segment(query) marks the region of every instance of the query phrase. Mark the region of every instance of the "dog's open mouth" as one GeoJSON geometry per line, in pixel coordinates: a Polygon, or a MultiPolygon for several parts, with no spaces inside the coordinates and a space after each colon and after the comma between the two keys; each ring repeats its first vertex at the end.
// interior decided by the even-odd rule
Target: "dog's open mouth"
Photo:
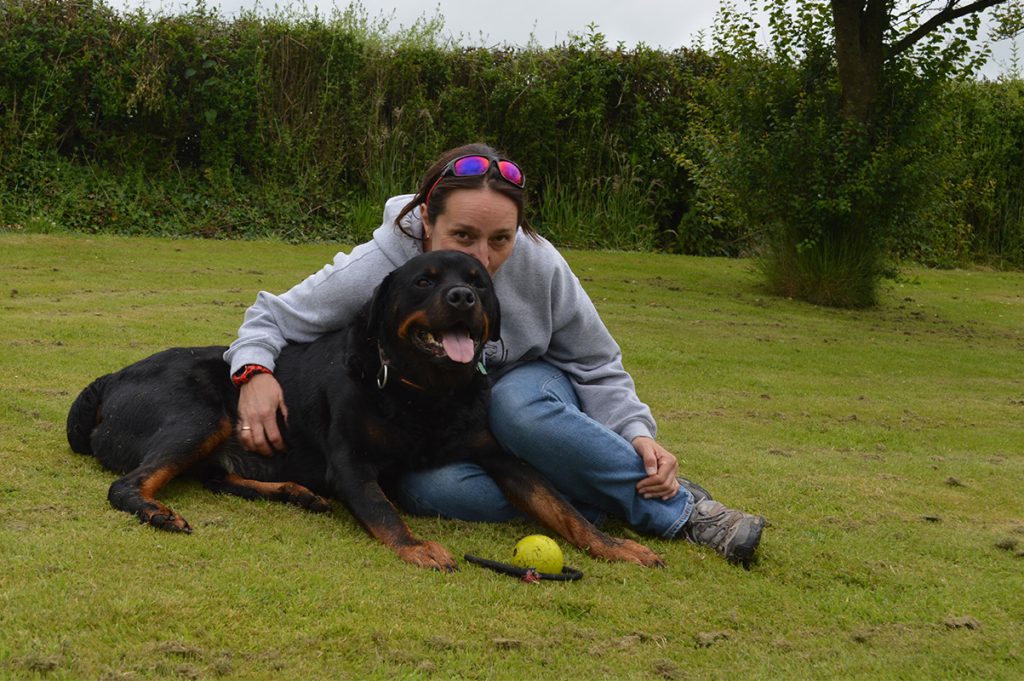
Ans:
{"type": "Polygon", "coordinates": [[[437,332],[441,338],[436,337],[434,332],[424,329],[417,329],[413,334],[413,345],[423,352],[438,357],[446,357],[454,362],[463,363],[470,363],[474,357],[477,343],[464,327],[457,327],[443,332],[437,332]]]}

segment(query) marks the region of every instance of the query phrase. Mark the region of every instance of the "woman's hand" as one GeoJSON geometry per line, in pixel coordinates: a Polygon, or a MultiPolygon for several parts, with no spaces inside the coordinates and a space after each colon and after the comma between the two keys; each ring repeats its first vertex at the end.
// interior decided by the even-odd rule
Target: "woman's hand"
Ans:
{"type": "Polygon", "coordinates": [[[283,451],[285,446],[282,435],[278,427],[277,414],[279,410],[287,422],[288,415],[281,388],[275,377],[270,374],[256,374],[246,383],[241,386],[238,407],[238,434],[239,440],[245,449],[268,456],[277,451],[283,451]]]}
{"type": "Polygon", "coordinates": [[[679,484],[677,477],[678,464],[675,456],[662,447],[653,438],[640,436],[633,439],[632,444],[643,462],[648,476],[638,482],[637,491],[645,498],[659,498],[665,501],[675,496],[679,489],[679,484]]]}

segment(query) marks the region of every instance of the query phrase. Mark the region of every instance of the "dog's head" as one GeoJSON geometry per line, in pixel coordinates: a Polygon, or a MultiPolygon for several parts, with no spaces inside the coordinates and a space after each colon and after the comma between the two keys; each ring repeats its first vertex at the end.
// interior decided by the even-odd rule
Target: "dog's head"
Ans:
{"type": "Polygon", "coordinates": [[[500,310],[491,279],[486,270],[474,257],[455,251],[436,251],[417,256],[387,276],[376,291],[370,307],[368,331],[378,342],[385,357],[399,373],[409,381],[420,385],[449,381],[454,377],[471,375],[480,359],[485,343],[490,340],[498,340],[500,333],[500,310]]]}

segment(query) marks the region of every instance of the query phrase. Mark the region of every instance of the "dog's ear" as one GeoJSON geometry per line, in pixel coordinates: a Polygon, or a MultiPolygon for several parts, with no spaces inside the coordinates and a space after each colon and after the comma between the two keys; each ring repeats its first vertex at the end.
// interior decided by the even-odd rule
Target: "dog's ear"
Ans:
{"type": "Polygon", "coordinates": [[[500,317],[501,319],[500,306],[498,297],[492,285],[489,289],[489,300],[490,336],[489,341],[496,341],[500,340],[501,324],[500,317]]]}
{"type": "Polygon", "coordinates": [[[385,311],[386,303],[390,297],[389,293],[392,285],[393,277],[393,272],[388,274],[380,284],[376,288],[369,308],[368,325],[368,332],[375,337],[379,336],[380,325],[382,324],[385,311]]]}

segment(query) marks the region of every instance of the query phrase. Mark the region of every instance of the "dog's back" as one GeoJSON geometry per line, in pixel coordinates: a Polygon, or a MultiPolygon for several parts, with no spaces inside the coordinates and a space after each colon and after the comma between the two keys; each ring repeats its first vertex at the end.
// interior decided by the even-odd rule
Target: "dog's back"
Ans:
{"type": "Polygon", "coordinates": [[[234,409],[234,391],[228,378],[228,367],[222,358],[225,346],[198,348],[172,348],[155,354],[120,370],[96,379],[81,392],[70,407],[67,422],[67,439],[73,451],[97,457],[104,466],[119,473],[132,470],[158,454],[152,438],[158,434],[162,443],[176,439],[183,445],[190,438],[215,428],[226,408],[234,409]],[[186,420],[196,425],[194,429],[187,426],[186,420]]]}
{"type": "Polygon", "coordinates": [[[232,439],[238,396],[228,377],[228,366],[222,358],[225,346],[211,346],[198,348],[173,348],[154,354],[119,371],[98,378],[80,393],[70,408],[67,421],[68,442],[74,451],[95,456],[105,467],[124,475],[111,485],[107,498],[117,508],[135,514],[143,521],[165,529],[189,532],[190,528],[183,518],[154,498],[162,486],[232,439]]]}

